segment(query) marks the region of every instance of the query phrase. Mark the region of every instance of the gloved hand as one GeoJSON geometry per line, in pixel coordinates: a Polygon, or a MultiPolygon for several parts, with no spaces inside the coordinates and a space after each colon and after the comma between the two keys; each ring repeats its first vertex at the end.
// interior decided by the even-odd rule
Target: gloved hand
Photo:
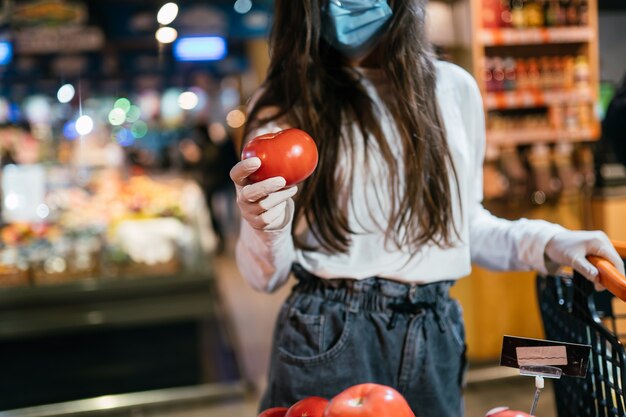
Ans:
{"type": "Polygon", "coordinates": [[[253,157],[239,162],[231,169],[230,176],[235,185],[238,205],[242,214],[242,218],[254,228],[260,230],[278,230],[287,224],[293,214],[293,202],[292,198],[297,192],[296,186],[283,189],[286,183],[285,179],[281,177],[275,177],[254,183],[249,183],[248,176],[260,168],[261,162],[260,158],[253,157]]]}
{"type": "Polygon", "coordinates": [[[624,275],[624,263],[605,233],[598,231],[565,231],[556,234],[546,245],[545,254],[548,259],[547,265],[550,267],[550,262],[559,265],[570,266],[583,275],[584,277],[593,282],[596,290],[599,291],[606,289],[599,282],[598,270],[586,259],[586,255],[594,255],[605,258],[609,261],[624,275]]]}

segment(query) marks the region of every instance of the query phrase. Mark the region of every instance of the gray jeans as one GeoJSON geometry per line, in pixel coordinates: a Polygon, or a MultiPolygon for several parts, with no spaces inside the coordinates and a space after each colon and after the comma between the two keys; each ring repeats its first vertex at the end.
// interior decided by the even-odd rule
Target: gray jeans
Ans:
{"type": "Polygon", "coordinates": [[[280,310],[275,330],[267,390],[260,405],[262,409],[278,406],[288,406],[307,396],[321,396],[329,399],[346,388],[359,383],[371,382],[392,386],[405,396],[416,416],[423,417],[459,417],[463,415],[462,382],[465,369],[465,337],[461,306],[448,296],[452,280],[425,285],[404,284],[375,277],[362,280],[324,280],[311,275],[295,264],[294,272],[299,281],[280,310]]]}

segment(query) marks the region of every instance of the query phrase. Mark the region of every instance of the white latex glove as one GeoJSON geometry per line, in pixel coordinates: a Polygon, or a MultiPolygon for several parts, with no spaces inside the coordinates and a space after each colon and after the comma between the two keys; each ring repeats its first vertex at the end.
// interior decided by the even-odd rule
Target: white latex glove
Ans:
{"type": "Polygon", "coordinates": [[[259,169],[261,162],[260,158],[253,157],[239,162],[230,170],[230,176],[235,185],[238,205],[242,214],[242,218],[250,224],[254,229],[267,231],[281,229],[289,222],[293,213],[293,202],[292,198],[297,192],[296,186],[283,189],[286,183],[285,179],[281,177],[275,177],[254,183],[249,183],[248,176],[259,169]]]}
{"type": "Polygon", "coordinates": [[[551,268],[550,262],[559,265],[566,266],[570,266],[583,275],[584,277],[593,282],[596,290],[599,291],[606,289],[599,282],[598,270],[586,258],[587,255],[594,255],[605,258],[609,261],[624,275],[624,263],[605,233],[598,231],[565,231],[556,234],[546,245],[545,254],[548,259],[547,265],[549,270],[555,268],[551,268]]]}

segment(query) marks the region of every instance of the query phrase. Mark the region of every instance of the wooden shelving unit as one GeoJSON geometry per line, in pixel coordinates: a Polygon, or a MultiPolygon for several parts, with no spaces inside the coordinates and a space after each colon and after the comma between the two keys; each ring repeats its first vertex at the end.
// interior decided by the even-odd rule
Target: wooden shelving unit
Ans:
{"type": "MultiPolygon", "coordinates": [[[[460,0],[462,10],[470,13],[471,21],[462,37],[471,40],[464,52],[466,64],[478,82],[483,96],[489,125],[489,111],[523,109],[579,103],[588,103],[593,108],[599,100],[599,79],[598,22],[597,0],[588,0],[589,12],[588,25],[538,28],[483,28],[483,0],[460,0]],[[589,86],[581,91],[580,89],[533,90],[489,91],[484,80],[485,66],[485,58],[517,53],[524,58],[557,55],[565,49],[577,56],[585,56],[589,67],[589,86]]],[[[548,144],[561,141],[582,142],[598,140],[600,133],[599,121],[592,111],[593,122],[590,127],[578,130],[574,135],[557,128],[551,133],[545,130],[538,132],[488,132],[487,139],[489,144],[498,145],[518,145],[541,142],[548,144]]]]}
{"type": "Polygon", "coordinates": [[[564,130],[542,129],[521,129],[517,130],[510,130],[499,132],[488,132],[489,141],[493,145],[506,145],[513,143],[520,145],[529,145],[537,143],[564,142],[579,142],[588,140],[589,138],[596,137],[598,133],[591,129],[575,130],[570,131],[564,130]]]}
{"type": "Polygon", "coordinates": [[[564,43],[585,43],[595,40],[596,34],[591,27],[559,27],[555,28],[539,28],[517,29],[510,28],[494,29],[490,29],[480,28],[477,40],[485,46],[527,45],[555,44],[564,43]]]}
{"type": "Polygon", "coordinates": [[[568,103],[593,103],[594,99],[594,95],[592,89],[580,90],[574,90],[557,89],[544,91],[540,90],[493,92],[484,93],[483,99],[486,110],[500,110],[529,108],[544,107],[554,105],[560,105],[568,103]]]}

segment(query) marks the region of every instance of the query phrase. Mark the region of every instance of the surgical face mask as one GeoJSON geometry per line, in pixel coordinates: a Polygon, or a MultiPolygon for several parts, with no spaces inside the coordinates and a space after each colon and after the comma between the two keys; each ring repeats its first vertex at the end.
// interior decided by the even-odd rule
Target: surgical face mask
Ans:
{"type": "Polygon", "coordinates": [[[392,11],[387,0],[329,0],[328,5],[323,8],[323,28],[322,35],[328,43],[348,57],[356,57],[366,55],[374,45],[386,23],[391,19],[392,11]]]}

